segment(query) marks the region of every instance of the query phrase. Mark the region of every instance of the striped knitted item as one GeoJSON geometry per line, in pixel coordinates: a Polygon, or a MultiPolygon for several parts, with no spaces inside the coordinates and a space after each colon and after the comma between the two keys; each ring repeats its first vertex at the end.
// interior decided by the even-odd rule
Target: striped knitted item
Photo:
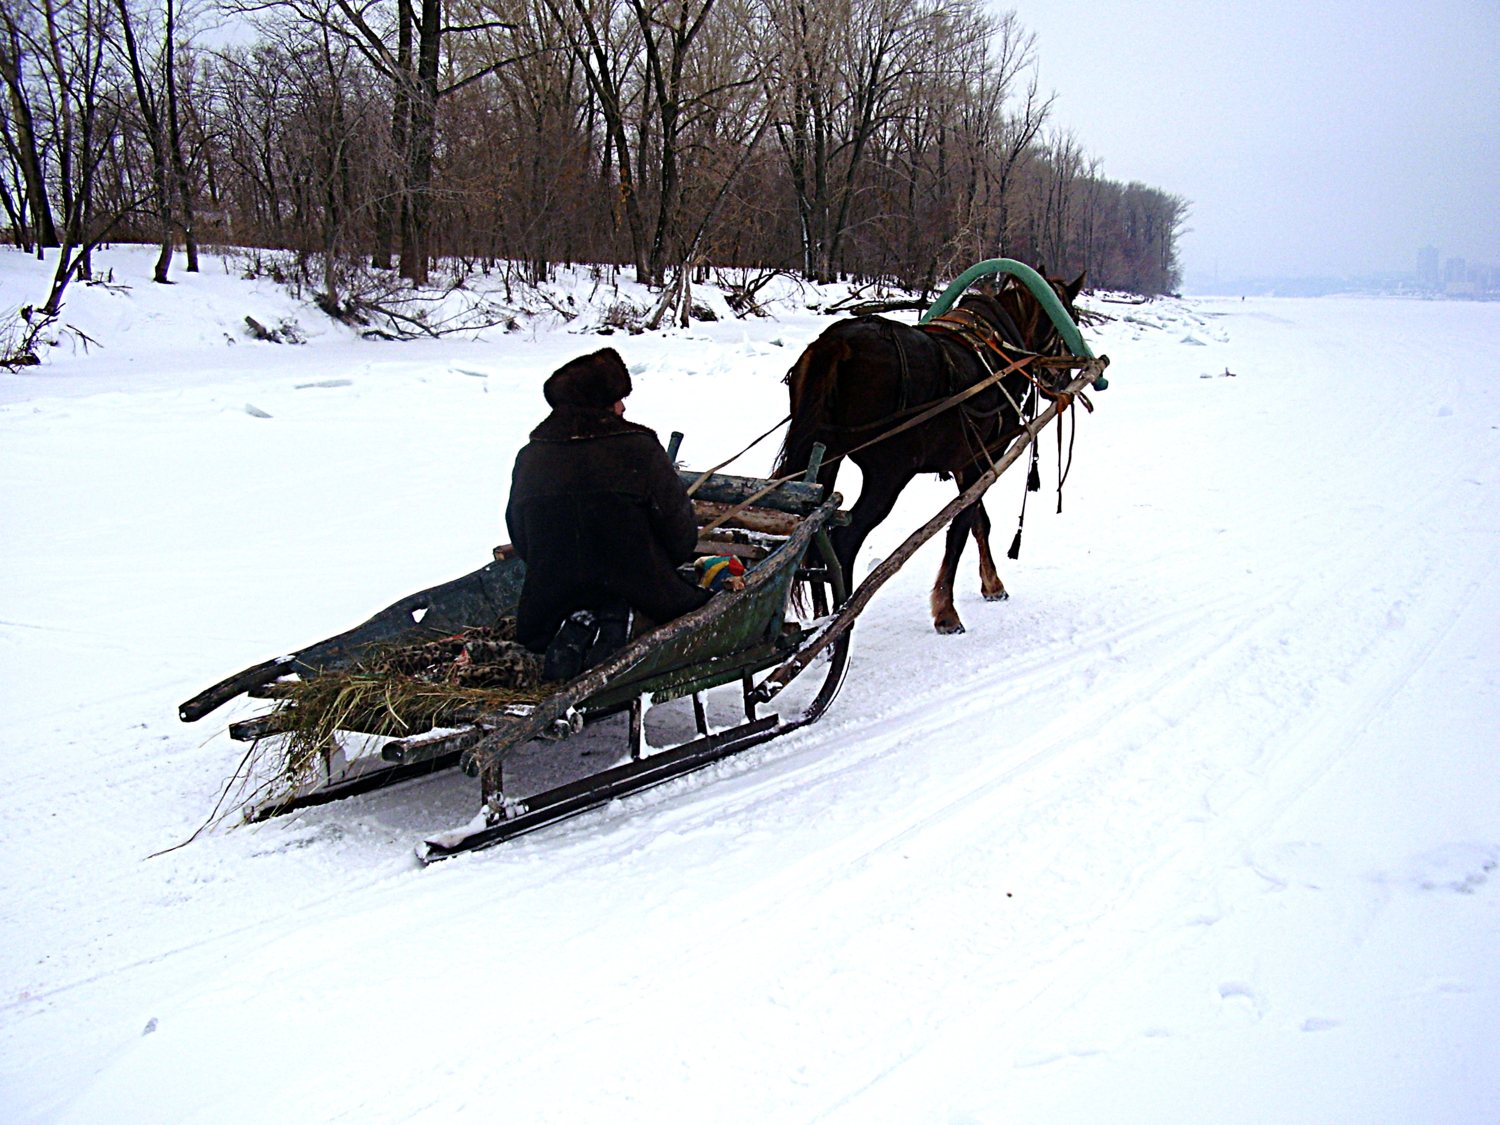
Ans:
{"type": "Polygon", "coordinates": [[[704,588],[715,591],[722,590],[725,577],[742,576],[745,572],[744,565],[737,556],[712,556],[699,559],[695,565],[700,574],[699,585],[704,588]]]}

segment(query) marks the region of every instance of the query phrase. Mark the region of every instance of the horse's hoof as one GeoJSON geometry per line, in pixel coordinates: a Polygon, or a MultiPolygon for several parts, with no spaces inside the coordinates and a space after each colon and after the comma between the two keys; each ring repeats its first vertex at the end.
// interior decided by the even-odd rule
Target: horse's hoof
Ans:
{"type": "Polygon", "coordinates": [[[965,633],[966,631],[960,620],[935,622],[934,626],[937,632],[944,635],[952,635],[965,633]]]}
{"type": "Polygon", "coordinates": [[[986,601],[993,602],[1008,600],[1010,596],[1007,590],[1003,589],[995,593],[984,593],[982,598],[986,601]]]}

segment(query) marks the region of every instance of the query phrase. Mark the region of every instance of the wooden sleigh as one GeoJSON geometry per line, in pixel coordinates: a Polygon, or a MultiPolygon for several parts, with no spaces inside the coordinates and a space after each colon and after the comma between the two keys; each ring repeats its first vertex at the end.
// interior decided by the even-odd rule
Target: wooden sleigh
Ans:
{"type": "MultiPolygon", "coordinates": [[[[717,593],[705,606],[646,634],[536,703],[510,705],[492,713],[438,716],[431,732],[386,742],[376,753],[346,761],[336,747],[325,753],[321,780],[244,810],[252,821],[364,793],[458,766],[480,782],[481,813],[469,826],[425,840],[417,852],[424,862],[494,844],[592,807],[674,778],[817,720],[834,700],[847,668],[850,635],[845,631],[822,663],[824,678],[808,702],[790,713],[760,711],[754,676],[787,663],[820,631],[819,617],[845,598],[845,585],[826,533],[839,518],[837,493],[824,500],[822,485],[713,474],[699,484],[694,499],[701,526],[737,510],[700,544],[700,554],[739,554],[748,565],[742,589],[717,593]],[[617,765],[517,800],[503,792],[503,763],[516,749],[537,739],[562,740],[620,711],[628,713],[627,744],[617,765]],[[652,747],[644,737],[647,708],[685,697],[692,697],[695,736],[674,746],[652,747]],[[726,727],[710,727],[704,692],[736,683],[742,696],[743,720],[726,727]],[[805,621],[790,612],[792,588],[800,584],[814,617],[805,621]]],[[[192,723],[239,695],[275,699],[279,683],[354,667],[382,649],[440,639],[514,615],[525,573],[525,562],[498,548],[496,560],[460,578],[403,598],[351,630],[228,677],[179,706],[180,719],[192,723]]],[[[276,736],[274,713],[230,725],[231,737],[243,741],[276,736]]],[[[682,472],[685,483],[696,481],[699,474],[682,472]]]]}

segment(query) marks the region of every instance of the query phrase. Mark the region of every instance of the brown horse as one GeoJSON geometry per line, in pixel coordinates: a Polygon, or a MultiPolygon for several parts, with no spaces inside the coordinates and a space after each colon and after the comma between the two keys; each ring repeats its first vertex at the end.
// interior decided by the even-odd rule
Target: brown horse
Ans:
{"type": "MultiPolygon", "coordinates": [[[[844,454],[862,470],[863,486],[848,525],[832,531],[834,551],[851,582],[855,558],[868,533],[888,516],[903,488],[920,472],[954,478],[961,493],[977,480],[1021,424],[1016,406],[1029,410],[1028,399],[1036,390],[1025,371],[1014,372],[952,409],[863,449],[859,447],[1006,365],[993,349],[984,358],[952,333],[926,331],[875,316],[838,321],[807,348],[787,375],[792,420],[773,476],[783,476],[807,465],[814,442],[827,446],[820,481],[831,491],[844,454]]],[[[982,320],[1011,347],[1048,355],[1064,354],[1065,347],[1041,305],[1021,283],[1008,277],[996,295],[970,293],[958,305],[982,320]]],[[[941,634],[965,631],[953,602],[953,583],[967,536],[972,532],[979,549],[981,588],[986,601],[1009,597],[996,570],[989,542],[990,522],[981,500],[958,514],[948,528],[945,555],[930,597],[934,626],[941,634]]],[[[1082,275],[1069,285],[1049,279],[1069,312],[1084,280],[1082,275]]]]}

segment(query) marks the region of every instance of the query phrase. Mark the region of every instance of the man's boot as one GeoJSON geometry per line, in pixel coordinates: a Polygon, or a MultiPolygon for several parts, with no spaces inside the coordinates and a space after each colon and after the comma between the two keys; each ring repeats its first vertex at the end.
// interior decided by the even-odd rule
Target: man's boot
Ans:
{"type": "Polygon", "coordinates": [[[575,611],[566,618],[545,653],[542,676],[543,681],[567,681],[576,677],[584,669],[584,659],[598,631],[598,624],[594,613],[587,609],[575,611]]]}
{"type": "Polygon", "coordinates": [[[606,660],[626,644],[630,635],[631,613],[629,605],[624,601],[600,607],[596,612],[598,628],[597,636],[587,653],[583,665],[585,669],[594,667],[606,660]]]}

